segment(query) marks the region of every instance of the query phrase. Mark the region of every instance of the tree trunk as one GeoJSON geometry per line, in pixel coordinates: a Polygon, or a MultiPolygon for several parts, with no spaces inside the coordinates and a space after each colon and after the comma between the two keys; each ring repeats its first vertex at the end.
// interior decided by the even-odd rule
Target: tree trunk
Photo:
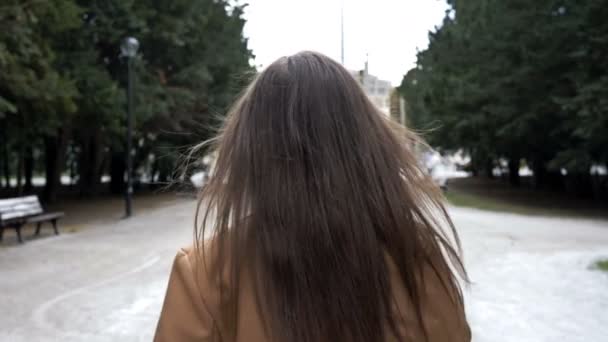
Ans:
{"type": "Polygon", "coordinates": [[[485,173],[487,178],[492,179],[494,178],[493,170],[494,168],[494,163],[492,159],[493,158],[486,158],[485,160],[484,167],[485,173]]]}
{"type": "Polygon", "coordinates": [[[19,144],[18,154],[17,165],[17,193],[19,196],[22,195],[23,191],[23,171],[24,167],[25,151],[25,147],[23,143],[23,141],[22,140],[19,144]]]}
{"type": "Polygon", "coordinates": [[[10,171],[8,145],[8,136],[6,120],[5,118],[2,122],[2,135],[3,139],[0,145],[1,145],[0,157],[2,160],[2,166],[4,177],[5,182],[5,186],[8,190],[10,187],[10,171]]]}
{"type": "Polygon", "coordinates": [[[81,195],[94,195],[98,194],[100,185],[101,169],[103,159],[102,157],[103,147],[101,143],[101,132],[99,128],[95,128],[91,135],[88,135],[82,138],[81,153],[79,164],[79,170],[80,180],[79,185],[81,195]]]}
{"type": "Polygon", "coordinates": [[[158,171],[158,158],[155,156],[151,166],[149,188],[153,189],[157,187],[158,183],[157,178],[156,180],[156,175],[158,171]]]}
{"type": "Polygon", "coordinates": [[[66,128],[58,129],[57,136],[49,136],[45,137],[45,164],[46,182],[44,192],[44,197],[47,202],[53,202],[57,199],[57,194],[61,184],[60,179],[64,167],[66,147],[67,147],[68,136],[66,128]]]}
{"type": "Polygon", "coordinates": [[[98,194],[100,189],[102,168],[103,166],[103,153],[102,136],[99,124],[96,128],[91,140],[90,150],[92,154],[91,160],[92,164],[91,173],[90,183],[93,190],[93,194],[98,194]]]}
{"type": "Polygon", "coordinates": [[[8,144],[5,140],[2,145],[2,165],[5,183],[5,186],[7,189],[10,188],[10,169],[8,153],[8,144]]]}
{"type": "Polygon", "coordinates": [[[479,175],[479,173],[477,169],[473,167],[471,169],[471,173],[473,177],[478,177],[479,175]]]}
{"type": "Polygon", "coordinates": [[[536,159],[533,163],[533,174],[534,172],[533,179],[534,187],[537,189],[544,187],[546,178],[546,169],[544,163],[540,159],[536,159]]]}
{"type": "Polygon", "coordinates": [[[473,176],[476,177],[483,175],[483,171],[481,172],[479,170],[483,168],[479,166],[480,162],[478,155],[473,149],[470,154],[471,155],[470,170],[473,176]]]}
{"type": "Polygon", "coordinates": [[[170,167],[169,168],[166,162],[159,162],[158,167],[158,179],[157,181],[159,184],[166,185],[168,184],[171,178],[171,173],[172,171],[170,167]]]}
{"type": "Polygon", "coordinates": [[[34,162],[33,149],[31,145],[28,145],[25,151],[24,166],[25,181],[24,192],[31,192],[33,189],[33,180],[34,162]]]}
{"type": "MultiPolygon", "coordinates": [[[[4,189],[5,186],[4,181],[4,165],[5,161],[1,152],[0,154],[0,191],[4,189]]],[[[0,145],[0,149],[4,147],[0,145]]],[[[4,144],[4,142],[0,142],[2,144],[4,144]]]]}
{"type": "Polygon", "coordinates": [[[88,186],[88,181],[90,164],[89,142],[88,135],[80,136],[80,153],[78,156],[78,176],[79,174],[78,186],[79,192],[81,196],[84,195],[87,190],[88,186]]]}
{"type": "Polygon", "coordinates": [[[592,195],[594,200],[598,201],[602,199],[602,180],[600,175],[596,172],[592,173],[591,172],[590,178],[591,176],[591,185],[592,195]]]}
{"type": "Polygon", "coordinates": [[[59,184],[58,179],[59,175],[57,163],[58,155],[58,146],[56,137],[45,137],[44,141],[45,147],[45,175],[46,179],[44,193],[45,200],[48,202],[53,202],[56,198],[56,196],[59,184]]]}
{"type": "Polygon", "coordinates": [[[69,167],[70,187],[71,187],[75,185],[75,180],[78,174],[77,171],[78,164],[77,160],[77,156],[75,156],[76,152],[75,153],[75,149],[72,145],[72,147],[70,150],[71,155],[69,163],[69,167]]]}
{"type": "Polygon", "coordinates": [[[117,152],[113,151],[111,155],[110,172],[111,181],[110,184],[110,189],[113,194],[120,194],[124,193],[126,184],[125,183],[126,161],[125,152],[123,151],[117,152]]]}
{"type": "Polygon", "coordinates": [[[478,176],[490,178],[493,178],[493,173],[494,159],[484,150],[478,147],[473,149],[472,149],[470,153],[471,157],[471,169],[473,176],[477,177],[478,176]]]}
{"type": "Polygon", "coordinates": [[[520,163],[520,158],[516,157],[511,157],[508,161],[509,178],[509,182],[511,185],[516,187],[520,185],[520,177],[519,173],[520,163]]]}

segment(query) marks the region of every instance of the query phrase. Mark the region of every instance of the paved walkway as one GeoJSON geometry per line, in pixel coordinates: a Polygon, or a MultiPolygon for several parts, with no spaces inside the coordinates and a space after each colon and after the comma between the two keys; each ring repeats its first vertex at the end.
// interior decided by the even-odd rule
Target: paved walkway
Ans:
{"type": "Polygon", "coordinates": [[[187,244],[192,240],[193,217],[195,202],[190,200],[150,212],[140,214],[128,220],[115,221],[93,229],[88,229],[76,234],[65,234],[29,242],[24,245],[0,250],[0,341],[6,342],[57,341],[151,341],[164,293],[171,264],[178,248],[187,244]]]}
{"type": "MultiPolygon", "coordinates": [[[[68,234],[31,241],[24,245],[0,249],[0,341],[12,342],[37,341],[151,341],[163,297],[170,267],[178,247],[188,244],[192,238],[194,201],[188,200],[122,221],[114,221],[74,234],[68,234]]],[[[567,341],[602,342],[608,333],[608,274],[588,269],[588,265],[599,256],[608,258],[608,221],[565,220],[490,213],[465,209],[451,209],[462,236],[469,270],[474,283],[467,291],[468,312],[476,341],[485,342],[567,341]]]]}
{"type": "Polygon", "coordinates": [[[534,217],[486,212],[469,209],[453,209],[452,214],[461,233],[467,266],[473,283],[467,291],[467,311],[476,342],[604,342],[608,340],[608,273],[589,268],[597,259],[608,259],[608,221],[580,220],[534,217]]]}

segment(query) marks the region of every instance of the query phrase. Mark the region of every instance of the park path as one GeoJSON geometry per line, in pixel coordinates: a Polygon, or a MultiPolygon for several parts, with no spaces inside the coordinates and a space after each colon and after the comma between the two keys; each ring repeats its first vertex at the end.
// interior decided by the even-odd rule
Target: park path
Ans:
{"type": "Polygon", "coordinates": [[[193,216],[196,203],[192,200],[182,200],[175,204],[156,210],[136,213],[130,220],[112,220],[92,229],[86,229],[79,233],[62,235],[28,242],[24,245],[0,249],[0,342],[49,341],[151,341],[164,293],[171,264],[178,248],[186,245],[192,240],[193,216]]]}
{"type": "MultiPolygon", "coordinates": [[[[107,222],[81,232],[31,241],[24,245],[0,249],[0,342],[48,341],[151,341],[165,290],[169,269],[178,247],[186,245],[192,240],[194,200],[183,200],[169,206],[140,214],[129,220],[107,222]]],[[[476,342],[537,342],[561,340],[567,342],[604,342],[608,332],[608,274],[589,269],[589,265],[599,257],[608,258],[608,221],[558,219],[494,213],[452,207],[451,212],[462,237],[466,261],[473,283],[466,291],[467,309],[476,342]]]]}
{"type": "Polygon", "coordinates": [[[600,259],[608,259],[608,221],[594,220],[536,217],[488,212],[470,209],[451,209],[452,214],[461,235],[465,257],[472,283],[466,292],[467,313],[474,335],[474,341],[485,342],[545,342],[553,341],[576,342],[608,342],[608,273],[592,269],[591,264],[600,259]]]}

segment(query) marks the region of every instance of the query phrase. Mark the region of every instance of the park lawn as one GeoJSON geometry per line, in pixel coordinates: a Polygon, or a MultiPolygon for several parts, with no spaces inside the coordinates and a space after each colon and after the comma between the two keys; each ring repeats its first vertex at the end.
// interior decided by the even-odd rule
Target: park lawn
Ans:
{"type": "Polygon", "coordinates": [[[511,202],[493,198],[465,191],[461,189],[451,189],[444,194],[450,204],[459,207],[468,207],[483,210],[514,213],[530,215],[537,215],[546,214],[547,212],[538,209],[516,204],[511,202]]]}
{"type": "Polygon", "coordinates": [[[600,203],[578,198],[561,193],[534,190],[524,187],[514,188],[500,180],[492,180],[476,178],[465,178],[463,179],[452,179],[448,184],[448,189],[445,194],[448,201],[452,206],[474,208],[483,210],[512,213],[526,215],[562,217],[572,217],[608,219],[608,210],[605,203],[600,203]]]}
{"type": "Polygon", "coordinates": [[[600,260],[595,263],[595,268],[605,272],[608,272],[608,259],[604,260],[600,260]]]}

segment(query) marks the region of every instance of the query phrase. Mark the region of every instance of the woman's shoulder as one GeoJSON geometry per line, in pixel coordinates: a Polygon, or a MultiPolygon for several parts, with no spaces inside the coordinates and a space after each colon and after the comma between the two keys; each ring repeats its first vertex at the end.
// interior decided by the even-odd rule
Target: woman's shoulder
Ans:
{"type": "Polygon", "coordinates": [[[213,297],[218,291],[220,285],[212,274],[215,270],[215,258],[211,248],[203,248],[193,245],[185,247],[179,248],[174,259],[171,274],[179,277],[177,280],[184,282],[188,288],[192,288],[192,292],[195,293],[204,300],[207,307],[213,301],[213,297]]]}
{"type": "Polygon", "coordinates": [[[201,259],[197,257],[196,247],[187,247],[179,249],[174,259],[170,275],[165,298],[161,312],[155,336],[155,342],[174,341],[206,341],[215,334],[216,322],[213,309],[216,304],[214,287],[201,270],[201,259]]]}
{"type": "Polygon", "coordinates": [[[227,302],[226,296],[230,296],[232,293],[229,285],[231,277],[230,269],[230,263],[222,255],[230,255],[217,247],[216,243],[211,240],[207,240],[203,242],[179,248],[175,257],[171,273],[179,276],[179,280],[185,283],[183,287],[188,289],[188,292],[193,296],[197,297],[192,299],[197,303],[214,318],[222,316],[221,309],[222,304],[227,302]]]}
{"type": "Polygon", "coordinates": [[[421,338],[426,330],[428,341],[471,341],[471,333],[466,318],[463,302],[457,288],[451,284],[450,270],[446,260],[431,261],[421,266],[421,271],[417,280],[419,286],[417,295],[421,305],[422,322],[417,321],[415,308],[396,264],[391,257],[387,257],[388,268],[391,278],[391,283],[398,317],[404,321],[403,333],[414,338],[421,338]],[[424,328],[420,327],[420,323],[424,324],[424,328]]]}
{"type": "Polygon", "coordinates": [[[180,248],[175,257],[174,268],[179,268],[191,274],[191,279],[209,306],[215,302],[215,297],[219,295],[221,288],[226,286],[226,278],[221,271],[218,263],[219,259],[218,250],[212,241],[206,241],[200,244],[192,245],[180,248]]]}

